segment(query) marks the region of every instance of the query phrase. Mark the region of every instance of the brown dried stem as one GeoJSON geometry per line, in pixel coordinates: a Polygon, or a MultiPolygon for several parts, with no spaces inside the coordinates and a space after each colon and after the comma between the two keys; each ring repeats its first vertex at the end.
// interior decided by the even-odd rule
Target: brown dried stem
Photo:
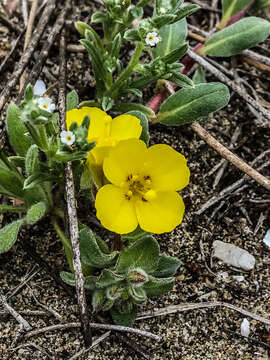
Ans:
{"type": "MultiPolygon", "coordinates": [[[[67,208],[69,223],[70,237],[72,246],[73,264],[75,277],[78,306],[79,311],[80,323],[85,345],[87,347],[91,346],[92,342],[92,337],[89,322],[89,312],[87,306],[85,294],[83,273],[82,272],[82,266],[80,256],[80,250],[79,235],[77,214],[73,175],[71,162],[68,162],[65,167],[66,192],[67,202],[67,208]]],[[[60,62],[59,71],[59,120],[61,130],[65,130],[66,97],[66,48],[65,29],[63,29],[60,40],[60,54],[59,58],[60,62]]]]}
{"type": "Polygon", "coordinates": [[[248,95],[246,91],[230,79],[220,71],[203,58],[194,52],[190,50],[188,50],[187,55],[204,68],[216,77],[222,82],[229,86],[233,90],[249,104],[266,118],[269,121],[264,125],[270,126],[270,112],[264,108],[249,95],[248,95]]]}
{"type": "Polygon", "coordinates": [[[14,71],[7,84],[3,90],[0,95],[0,112],[4,106],[10,95],[12,89],[17,83],[21,75],[25,69],[31,59],[37,45],[42,35],[51,15],[55,9],[55,4],[56,0],[49,0],[40,19],[35,32],[34,33],[31,41],[28,46],[26,50],[23,54],[14,71]]]}

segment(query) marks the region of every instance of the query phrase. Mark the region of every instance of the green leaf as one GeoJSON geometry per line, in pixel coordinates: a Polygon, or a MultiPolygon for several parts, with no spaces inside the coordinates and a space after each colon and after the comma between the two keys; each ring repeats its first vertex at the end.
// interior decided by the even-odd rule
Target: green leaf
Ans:
{"type": "Polygon", "coordinates": [[[202,83],[206,83],[205,73],[203,68],[202,67],[198,67],[195,72],[192,79],[195,85],[202,83]]]}
{"type": "Polygon", "coordinates": [[[39,149],[37,145],[34,144],[30,146],[26,154],[25,165],[26,172],[27,176],[30,176],[40,171],[39,151],[39,149]]]}
{"type": "Polygon", "coordinates": [[[122,103],[120,104],[116,104],[114,105],[112,110],[119,112],[129,112],[135,110],[135,111],[139,111],[146,115],[148,117],[155,117],[155,113],[152,110],[145,106],[141,104],[135,103],[122,103]]]}
{"type": "Polygon", "coordinates": [[[22,199],[24,195],[23,189],[23,185],[22,180],[19,179],[19,176],[17,176],[10,170],[5,169],[2,167],[0,167],[0,192],[14,197],[17,198],[22,199]]]}
{"type": "Polygon", "coordinates": [[[43,202],[39,202],[39,203],[32,205],[30,209],[27,211],[26,220],[28,224],[33,224],[37,222],[45,215],[46,211],[46,204],[43,202]]]}
{"type": "Polygon", "coordinates": [[[123,313],[118,311],[114,306],[110,311],[111,314],[114,321],[117,325],[127,326],[131,326],[135,320],[137,315],[137,311],[135,305],[130,312],[123,313]]]}
{"type": "Polygon", "coordinates": [[[106,297],[105,291],[103,290],[95,290],[92,296],[92,306],[94,311],[98,311],[104,302],[106,297]]]}
{"type": "Polygon", "coordinates": [[[162,27],[167,24],[169,24],[177,20],[177,17],[175,15],[171,14],[166,14],[168,15],[161,15],[157,16],[151,21],[153,26],[154,27],[158,28],[158,29],[162,27]]]}
{"type": "MultiPolygon", "coordinates": [[[[75,288],[76,284],[75,279],[75,274],[63,271],[60,274],[62,280],[69,285],[74,286],[75,288]]],[[[96,277],[92,276],[86,276],[84,279],[84,287],[89,290],[93,290],[95,289],[95,285],[96,277]]]]}
{"type": "Polygon", "coordinates": [[[137,117],[140,121],[142,128],[142,132],[140,138],[142,140],[148,145],[150,137],[149,132],[149,126],[148,119],[145,114],[139,111],[131,111],[125,114],[127,114],[133,115],[133,116],[137,117]]]}
{"type": "Polygon", "coordinates": [[[201,118],[209,114],[222,108],[228,104],[230,95],[227,86],[221,83],[208,83],[196,85],[194,88],[184,88],[171,95],[161,106],[160,111],[157,116],[157,120],[168,125],[181,125],[199,120],[201,118]]]}
{"type": "Polygon", "coordinates": [[[179,73],[173,72],[173,74],[169,79],[170,81],[175,83],[177,85],[181,87],[194,87],[194,84],[192,80],[187,76],[183,74],[179,73]]]}
{"type": "Polygon", "coordinates": [[[118,58],[120,50],[120,49],[122,42],[122,38],[121,33],[118,33],[115,37],[112,42],[112,46],[111,55],[113,57],[118,58]]]}
{"type": "Polygon", "coordinates": [[[209,40],[207,40],[205,44],[198,52],[200,54],[205,54],[218,57],[224,57],[239,54],[244,50],[249,48],[265,40],[269,36],[270,32],[270,23],[263,19],[255,17],[249,17],[241,20],[218,32],[211,36],[209,40]]]}
{"type": "Polygon", "coordinates": [[[16,167],[22,167],[22,169],[25,165],[25,157],[17,156],[12,156],[8,157],[9,162],[10,162],[16,167]]]}
{"type": "Polygon", "coordinates": [[[159,246],[157,241],[151,236],[147,236],[140,239],[130,246],[122,250],[120,254],[116,269],[120,273],[126,272],[128,269],[141,268],[147,272],[152,272],[156,269],[158,264],[159,250],[159,246]]]}
{"type": "Polygon", "coordinates": [[[100,37],[93,28],[89,25],[83,22],[79,21],[75,23],[75,26],[76,28],[82,36],[86,37],[86,31],[92,32],[91,33],[93,38],[94,38],[97,45],[102,52],[104,51],[104,48],[100,37]]]}
{"type": "Polygon", "coordinates": [[[252,2],[255,0],[222,0],[222,11],[223,15],[221,21],[219,25],[219,29],[223,29],[227,24],[230,19],[236,14],[243,10],[245,8],[252,2]]]}
{"type": "Polygon", "coordinates": [[[179,267],[182,263],[179,259],[163,254],[161,255],[160,255],[157,269],[152,273],[151,274],[156,277],[170,277],[174,275],[177,271],[179,267]]]}
{"type": "Polygon", "coordinates": [[[148,280],[148,276],[146,272],[139,268],[135,268],[137,269],[133,269],[129,270],[127,279],[133,287],[139,287],[144,285],[148,280]]]}
{"type": "Polygon", "coordinates": [[[66,111],[67,111],[78,108],[79,102],[79,98],[77,92],[74,90],[73,90],[67,94],[66,101],[66,111]]]}
{"type": "Polygon", "coordinates": [[[118,284],[114,284],[106,288],[106,295],[109,300],[111,300],[115,301],[117,299],[122,295],[123,291],[123,287],[122,287],[118,284]]]}
{"type": "Polygon", "coordinates": [[[130,286],[129,289],[129,294],[132,299],[136,304],[140,304],[145,302],[147,300],[147,296],[146,291],[142,288],[141,288],[130,286]]]}
{"type": "Polygon", "coordinates": [[[33,91],[33,87],[32,84],[28,84],[25,89],[24,95],[24,99],[27,101],[29,101],[33,99],[34,95],[33,91]]]}
{"type": "Polygon", "coordinates": [[[18,107],[14,104],[11,104],[8,109],[7,114],[7,129],[10,142],[17,155],[21,156],[25,156],[28,149],[31,145],[31,139],[26,135],[27,131],[27,130],[21,119],[20,111],[18,107]]]}
{"type": "Polygon", "coordinates": [[[148,233],[141,229],[139,225],[138,226],[133,232],[132,232],[128,234],[125,234],[121,236],[122,240],[136,241],[137,240],[148,235],[148,233]]]}
{"type": "Polygon", "coordinates": [[[177,48],[168,53],[166,56],[161,57],[161,59],[164,63],[169,64],[171,64],[175,62],[176,61],[180,60],[186,53],[188,49],[188,45],[189,44],[185,43],[183,44],[177,48]]]}
{"type": "Polygon", "coordinates": [[[176,279],[172,277],[159,279],[152,276],[149,276],[149,280],[143,287],[148,297],[157,296],[163,295],[164,294],[172,290],[175,280],[176,279]]]}
{"type": "Polygon", "coordinates": [[[159,34],[159,35],[162,39],[156,46],[152,51],[154,59],[158,56],[164,57],[165,56],[169,54],[174,50],[179,48],[184,42],[186,38],[187,34],[187,26],[186,19],[182,19],[182,20],[176,22],[170,25],[166,25],[160,29],[159,34]]]}
{"type": "Polygon", "coordinates": [[[134,29],[129,29],[131,30],[127,30],[124,34],[123,38],[128,41],[141,41],[141,39],[140,35],[138,31],[134,29]]]}
{"type": "Polygon", "coordinates": [[[102,100],[102,109],[106,112],[110,110],[113,106],[114,104],[114,100],[112,98],[105,96],[104,96],[102,100]]]}
{"type": "Polygon", "coordinates": [[[124,280],[124,276],[118,274],[108,269],[104,269],[102,273],[96,282],[96,287],[99,288],[105,288],[112,285],[116,284],[124,280]]]}
{"type": "Polygon", "coordinates": [[[82,174],[80,180],[80,189],[83,190],[92,189],[92,187],[94,183],[93,179],[88,166],[86,163],[83,168],[82,174]]]}
{"type": "Polygon", "coordinates": [[[16,241],[19,230],[24,221],[25,220],[18,220],[16,221],[11,223],[5,226],[4,228],[0,229],[0,254],[8,251],[16,241]]]}
{"type": "Polygon", "coordinates": [[[181,8],[180,8],[176,11],[174,13],[176,17],[177,22],[178,21],[192,14],[198,10],[199,8],[200,10],[200,6],[199,6],[195,4],[190,4],[192,5],[187,5],[181,8]]]}
{"type": "Polygon", "coordinates": [[[88,228],[83,228],[79,233],[80,242],[80,246],[82,262],[90,266],[98,268],[103,268],[106,266],[111,265],[115,262],[118,255],[117,250],[109,254],[104,253],[101,248],[98,244],[97,240],[93,232],[88,228]]]}

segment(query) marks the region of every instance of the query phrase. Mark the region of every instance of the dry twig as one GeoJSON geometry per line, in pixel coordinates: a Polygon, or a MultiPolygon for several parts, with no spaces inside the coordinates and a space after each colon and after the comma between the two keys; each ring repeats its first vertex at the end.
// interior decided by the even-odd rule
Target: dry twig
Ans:
{"type": "Polygon", "coordinates": [[[5,104],[8,99],[13,88],[17,83],[21,75],[25,69],[27,65],[31,59],[37,45],[49,20],[51,15],[55,9],[55,4],[56,0],[49,0],[40,19],[35,32],[33,35],[32,39],[17,65],[12,75],[0,95],[0,111],[2,110],[5,104]]]}
{"type": "Polygon", "coordinates": [[[267,124],[264,125],[269,126],[270,126],[270,112],[264,108],[249,95],[248,95],[246,91],[238,85],[236,84],[220,71],[208,62],[205,59],[194,52],[190,50],[188,50],[187,55],[200,65],[216,77],[221,81],[230,87],[241,97],[249,104],[252,106],[268,120],[267,124]]]}
{"type": "Polygon", "coordinates": [[[30,331],[32,328],[30,324],[14,309],[8,304],[5,297],[1,294],[0,295],[0,300],[2,303],[4,307],[16,320],[20,325],[21,329],[25,331],[30,331]]]}
{"type": "MultiPolygon", "coordinates": [[[[161,337],[152,333],[142,330],[124,326],[94,323],[90,323],[91,328],[99,329],[104,330],[115,331],[131,333],[141,336],[150,338],[156,341],[160,341],[161,337]]],[[[52,331],[60,330],[64,330],[74,328],[80,328],[82,323],[78,322],[72,322],[74,323],[59,324],[46,327],[34,330],[25,334],[24,338],[28,338],[44,333],[52,331]]],[[[270,325],[270,320],[269,323],[270,325]]]]}
{"type": "MultiPolygon", "coordinates": [[[[231,309],[240,313],[245,316],[252,318],[265,324],[270,326],[270,320],[255,314],[239,307],[225,302],[218,301],[214,302],[191,303],[185,303],[177,305],[173,305],[153,311],[140,313],[136,319],[136,321],[154,317],[166,315],[178,312],[193,310],[205,308],[221,307],[225,307],[231,309]]],[[[28,336],[29,333],[25,335],[28,336]]]]}
{"type": "MultiPolygon", "coordinates": [[[[67,207],[71,242],[72,246],[73,262],[76,286],[77,299],[82,332],[84,338],[85,346],[87,347],[91,346],[92,341],[91,330],[89,324],[88,308],[87,308],[84,285],[81,260],[80,257],[80,250],[79,235],[77,214],[73,175],[71,163],[70,162],[65,165],[65,177],[66,187],[67,207]]],[[[59,73],[59,115],[60,129],[65,130],[66,97],[66,46],[65,31],[63,28],[60,40],[60,53],[59,60],[60,58],[59,73]]]]}
{"type": "Polygon", "coordinates": [[[110,336],[111,335],[111,331],[108,331],[102,335],[98,338],[94,340],[91,346],[86,349],[85,348],[81,350],[76,354],[69,359],[70,360],[75,360],[79,358],[83,355],[85,354],[95,347],[100,343],[110,336]]]}

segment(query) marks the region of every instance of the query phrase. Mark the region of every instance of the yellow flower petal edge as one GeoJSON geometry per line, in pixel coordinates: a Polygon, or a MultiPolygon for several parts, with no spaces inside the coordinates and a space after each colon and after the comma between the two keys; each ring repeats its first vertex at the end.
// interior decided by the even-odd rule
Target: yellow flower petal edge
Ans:
{"type": "Polygon", "coordinates": [[[112,184],[103,186],[98,192],[95,204],[98,218],[101,222],[103,226],[112,231],[123,234],[133,231],[138,223],[144,231],[160,234],[171,231],[182,222],[185,208],[183,200],[176,190],[181,189],[188,184],[190,174],[185,157],[167,145],[158,144],[147,149],[143,141],[136,139],[120,141],[110,152],[104,161],[103,168],[105,176],[112,184]]]}
{"type": "Polygon", "coordinates": [[[90,124],[88,134],[88,142],[96,142],[96,146],[89,152],[87,159],[87,163],[96,183],[100,187],[103,183],[103,162],[112,147],[123,140],[135,138],[139,138],[142,132],[142,127],[139,119],[132,115],[127,114],[118,116],[113,119],[102,110],[95,107],[83,107],[80,109],[72,109],[66,113],[66,120],[67,130],[71,126],[72,122],[76,122],[80,126],[87,115],[90,117],[90,124]]]}

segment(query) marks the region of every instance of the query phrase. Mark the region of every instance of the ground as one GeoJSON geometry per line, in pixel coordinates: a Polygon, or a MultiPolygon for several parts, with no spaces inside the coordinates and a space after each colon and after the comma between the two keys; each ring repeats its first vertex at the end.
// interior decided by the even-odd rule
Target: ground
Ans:
{"type": "MultiPolygon", "coordinates": [[[[178,272],[176,284],[172,292],[158,299],[153,298],[141,311],[151,310],[187,302],[216,301],[225,301],[267,318],[270,311],[270,251],[263,244],[262,240],[269,226],[269,194],[262,186],[250,181],[243,190],[232,194],[200,215],[195,214],[206,201],[244,175],[232,165],[228,165],[217,187],[212,188],[216,173],[211,174],[211,170],[220,162],[221,157],[194,134],[188,125],[180,128],[155,125],[150,130],[152,143],[167,143],[187,157],[191,173],[190,185],[181,192],[187,207],[182,225],[169,234],[156,237],[163,251],[180,259],[183,263],[178,272]],[[212,244],[216,239],[237,245],[249,251],[256,259],[256,266],[252,272],[240,272],[211,257],[212,244]],[[237,281],[236,275],[244,275],[244,282],[237,281]]],[[[251,333],[248,340],[240,335],[240,324],[245,316],[232,310],[219,307],[177,313],[136,322],[135,327],[160,335],[163,340],[159,343],[144,338],[128,335],[129,341],[139,346],[154,360],[168,359],[173,360],[208,360],[228,359],[267,360],[270,346],[269,326],[250,318],[251,333]]],[[[47,225],[46,219],[40,224],[22,231],[19,240],[10,252],[0,256],[0,290],[8,297],[30,272],[37,272],[18,293],[9,298],[9,303],[18,311],[39,310],[45,312],[34,315],[23,315],[34,328],[40,328],[61,322],[65,323],[78,321],[75,292],[67,293],[41,264],[33,260],[26,251],[25,243],[36,247],[38,253],[56,273],[67,267],[61,246],[52,228],[47,225]],[[58,312],[63,319],[58,320],[36,303],[34,296],[41,303],[58,312]]],[[[13,318],[2,315],[0,310],[0,359],[69,359],[83,347],[83,341],[78,329],[48,332],[29,339],[20,338],[14,343],[19,326],[13,318]],[[18,347],[26,342],[30,346],[18,347]]],[[[232,92],[229,106],[210,117],[203,126],[222,143],[228,146],[237,126],[242,130],[235,145],[235,153],[248,162],[269,148],[270,130],[258,126],[255,116],[238,96],[232,92]]],[[[81,100],[91,97],[94,91],[90,66],[86,54],[68,52],[68,87],[78,89],[81,100]]],[[[259,100],[269,101],[269,74],[245,65],[239,57],[232,60],[223,59],[219,62],[237,72],[259,94],[259,100]]],[[[141,359],[140,355],[131,351],[115,334],[80,359],[141,359]]],[[[79,37],[73,27],[73,20],[88,20],[98,1],[77,1],[69,18],[69,44],[77,44],[79,37]]],[[[58,41],[52,49],[41,77],[49,86],[58,81],[58,41]]],[[[0,33],[5,45],[1,44],[0,60],[7,53],[6,49],[16,38],[16,34],[1,22],[0,33]]],[[[189,20],[208,30],[208,12],[201,11],[189,20]]],[[[21,48],[9,65],[8,69],[0,78],[1,91],[12,73],[14,64],[21,54],[21,48]]],[[[23,26],[22,16],[19,7],[10,19],[19,26],[23,26]]],[[[264,43],[264,48],[254,48],[263,54],[269,47],[269,40],[264,43]]],[[[144,103],[151,97],[153,89],[148,89],[144,95],[144,103]]],[[[270,175],[269,166],[262,171],[266,177],[270,175]]],[[[11,219],[5,216],[2,220],[3,225],[11,219]]],[[[101,335],[102,331],[94,331],[94,337],[101,335]]],[[[14,100],[19,88],[13,91],[14,100]]],[[[127,54],[131,49],[122,49],[127,54]]],[[[266,156],[258,165],[266,161],[266,156]]],[[[216,80],[208,76],[209,81],[216,80]]]]}

